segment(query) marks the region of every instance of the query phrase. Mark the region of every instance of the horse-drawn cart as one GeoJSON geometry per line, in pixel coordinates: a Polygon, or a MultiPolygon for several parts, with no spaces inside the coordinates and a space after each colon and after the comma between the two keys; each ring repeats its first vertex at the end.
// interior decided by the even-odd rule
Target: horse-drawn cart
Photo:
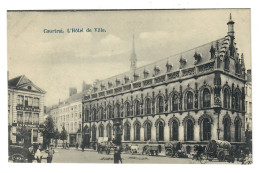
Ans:
{"type": "Polygon", "coordinates": [[[165,146],[165,155],[169,157],[185,158],[187,158],[187,156],[184,150],[183,151],[182,143],[180,142],[168,142],[170,143],[166,143],[165,146]]]}
{"type": "Polygon", "coordinates": [[[216,160],[223,161],[228,160],[230,162],[234,162],[234,156],[232,155],[232,151],[231,144],[227,141],[216,140],[212,140],[210,141],[209,141],[205,150],[204,154],[201,154],[205,156],[200,156],[201,160],[201,163],[205,163],[207,160],[212,161],[214,159],[218,159],[216,160]]]}
{"type": "Polygon", "coordinates": [[[154,155],[158,156],[159,150],[159,145],[157,144],[148,144],[150,145],[145,145],[143,149],[143,153],[142,154],[150,155],[154,155]]]}

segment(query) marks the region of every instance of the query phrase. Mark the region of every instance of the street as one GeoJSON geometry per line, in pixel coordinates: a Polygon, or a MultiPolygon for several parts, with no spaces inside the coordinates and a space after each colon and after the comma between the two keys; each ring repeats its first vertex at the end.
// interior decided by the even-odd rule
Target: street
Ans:
{"type": "MultiPolygon", "coordinates": [[[[55,149],[55,153],[53,159],[53,163],[104,163],[113,164],[113,152],[108,155],[104,153],[100,154],[93,150],[86,150],[83,152],[80,150],[76,150],[75,148],[72,148],[68,149],[55,149]]],[[[200,162],[198,161],[193,160],[189,158],[171,158],[163,156],[149,156],[137,154],[128,154],[122,153],[121,157],[124,164],[128,164],[132,163],[139,164],[155,164],[153,163],[162,164],[200,164],[200,162]]],[[[228,164],[228,162],[224,162],[212,161],[210,163],[208,160],[206,164],[228,164]]],[[[46,159],[42,159],[42,163],[46,163],[46,159]]]]}

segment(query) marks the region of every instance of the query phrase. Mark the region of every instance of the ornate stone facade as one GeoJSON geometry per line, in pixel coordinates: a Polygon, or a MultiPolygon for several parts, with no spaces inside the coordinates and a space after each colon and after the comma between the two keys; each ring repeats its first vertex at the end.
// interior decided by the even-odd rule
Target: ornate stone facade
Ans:
{"type": "Polygon", "coordinates": [[[112,127],[114,119],[118,118],[122,119],[122,143],[145,143],[148,141],[155,143],[163,143],[174,140],[181,141],[188,143],[195,143],[212,139],[227,140],[233,142],[242,142],[244,139],[244,133],[245,129],[244,125],[245,105],[244,107],[245,95],[244,91],[245,83],[245,70],[243,57],[240,58],[236,48],[234,33],[233,28],[234,23],[231,18],[228,23],[229,29],[227,36],[191,50],[175,55],[165,60],[130,71],[98,82],[93,88],[90,94],[85,96],[83,100],[83,110],[84,132],[89,135],[90,141],[95,142],[98,137],[108,136],[112,140],[114,132],[112,127]]]}

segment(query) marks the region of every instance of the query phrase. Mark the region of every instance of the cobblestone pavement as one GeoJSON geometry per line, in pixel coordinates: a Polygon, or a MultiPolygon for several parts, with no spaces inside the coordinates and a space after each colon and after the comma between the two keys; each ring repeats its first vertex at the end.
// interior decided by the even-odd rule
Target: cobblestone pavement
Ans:
{"type": "MultiPolygon", "coordinates": [[[[80,150],[76,150],[75,148],[71,148],[66,150],[64,149],[55,149],[55,155],[54,153],[53,163],[103,163],[112,164],[113,162],[113,153],[112,153],[108,155],[104,153],[105,154],[98,154],[96,151],[92,150],[88,150],[83,152],[80,150]]],[[[122,155],[121,155],[124,165],[125,163],[130,164],[130,163],[145,164],[149,163],[168,164],[200,164],[200,162],[198,161],[193,160],[189,158],[171,158],[163,156],[149,156],[138,154],[128,154],[122,153],[122,155]]],[[[230,164],[227,162],[209,161],[208,160],[206,164],[230,164]]],[[[41,162],[46,163],[46,159],[41,162]]],[[[237,161],[236,164],[238,164],[237,161]]]]}

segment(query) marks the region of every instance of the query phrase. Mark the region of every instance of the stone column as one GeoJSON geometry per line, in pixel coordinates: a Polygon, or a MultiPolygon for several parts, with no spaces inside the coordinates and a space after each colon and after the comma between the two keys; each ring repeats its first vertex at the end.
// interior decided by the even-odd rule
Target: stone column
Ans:
{"type": "Polygon", "coordinates": [[[144,141],[144,129],[141,125],[140,132],[140,141],[144,141]]]}
{"type": "Polygon", "coordinates": [[[167,141],[168,143],[170,135],[169,132],[169,128],[168,124],[165,124],[164,131],[164,141],[167,141]]]}
{"type": "Polygon", "coordinates": [[[151,141],[156,141],[156,128],[154,124],[153,123],[151,130],[151,141]]]}
{"type": "Polygon", "coordinates": [[[196,141],[200,141],[200,126],[196,123],[195,122],[194,129],[194,140],[196,141]]]}
{"type": "Polygon", "coordinates": [[[184,127],[185,126],[181,125],[179,127],[179,141],[184,141],[184,127]]]}
{"type": "Polygon", "coordinates": [[[130,132],[130,141],[134,141],[134,127],[135,126],[131,125],[130,132]]]}
{"type": "MultiPolygon", "coordinates": [[[[211,139],[214,140],[218,140],[218,135],[217,130],[218,126],[217,128],[217,123],[215,123],[211,125],[211,139]]],[[[223,131],[221,130],[219,136],[221,140],[222,138],[223,134],[222,136],[223,131]]],[[[220,130],[221,128],[221,124],[223,123],[219,123],[220,127],[220,130]]]]}

